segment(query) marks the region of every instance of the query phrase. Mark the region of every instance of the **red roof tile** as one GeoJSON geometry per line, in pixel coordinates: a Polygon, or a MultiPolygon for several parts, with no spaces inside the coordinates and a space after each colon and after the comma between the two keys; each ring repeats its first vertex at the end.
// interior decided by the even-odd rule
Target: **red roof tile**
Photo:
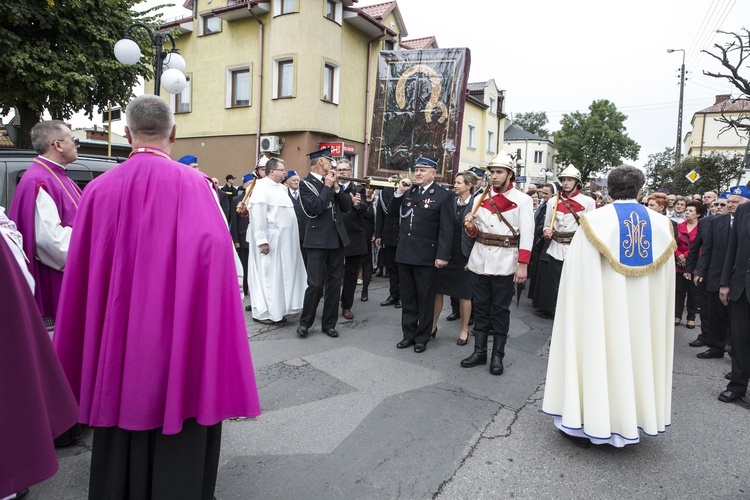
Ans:
{"type": "Polygon", "coordinates": [[[744,112],[750,112],[750,99],[732,99],[730,98],[699,111],[696,113],[715,113],[744,112]]]}
{"type": "Polygon", "coordinates": [[[367,14],[381,21],[396,5],[396,1],[392,1],[374,5],[361,7],[361,10],[367,14]]]}
{"type": "Polygon", "coordinates": [[[413,49],[424,49],[430,47],[434,43],[437,47],[436,39],[433,35],[428,37],[425,37],[408,40],[402,40],[401,45],[406,48],[413,49]]]}

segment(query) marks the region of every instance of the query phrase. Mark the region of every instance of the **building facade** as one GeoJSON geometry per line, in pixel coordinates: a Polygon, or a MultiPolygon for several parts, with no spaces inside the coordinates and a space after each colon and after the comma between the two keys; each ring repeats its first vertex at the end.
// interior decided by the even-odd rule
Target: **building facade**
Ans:
{"type": "Polygon", "coordinates": [[[524,130],[516,125],[511,124],[506,127],[504,134],[504,147],[506,151],[519,157],[524,163],[519,175],[526,177],[526,183],[543,184],[554,178],[558,170],[557,159],[557,149],[551,138],[544,138],[524,130]]]}

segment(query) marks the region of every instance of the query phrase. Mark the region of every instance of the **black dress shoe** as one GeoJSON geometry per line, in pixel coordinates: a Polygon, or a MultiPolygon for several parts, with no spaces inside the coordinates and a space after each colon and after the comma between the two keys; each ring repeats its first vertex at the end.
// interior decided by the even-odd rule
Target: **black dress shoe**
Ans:
{"type": "Polygon", "coordinates": [[[297,334],[302,337],[306,337],[308,333],[308,327],[301,325],[299,325],[296,331],[297,331],[297,334]]]}
{"type": "Polygon", "coordinates": [[[436,326],[433,332],[432,330],[431,337],[435,338],[437,333],[438,329],[436,326]]]}
{"type": "Polygon", "coordinates": [[[468,337],[465,339],[458,338],[457,343],[458,346],[462,346],[466,345],[468,341],[468,337]]]}
{"type": "Polygon", "coordinates": [[[701,359],[722,358],[724,357],[724,350],[711,347],[707,350],[703,352],[697,354],[696,356],[701,359]]]}
{"type": "Polygon", "coordinates": [[[368,301],[369,299],[368,293],[366,292],[362,292],[361,297],[361,301],[364,302],[368,301]]]}
{"type": "Polygon", "coordinates": [[[745,393],[741,393],[733,391],[727,390],[718,395],[718,400],[722,402],[730,402],[734,401],[743,397],[745,393]]]}
{"type": "Polygon", "coordinates": [[[399,300],[398,298],[393,296],[389,296],[386,300],[380,303],[381,306],[390,306],[396,304],[399,300]]]}
{"type": "Polygon", "coordinates": [[[731,372],[727,372],[724,376],[725,379],[730,380],[731,380],[731,372]]]}
{"type": "Polygon", "coordinates": [[[245,307],[245,311],[247,312],[251,312],[252,310],[252,306],[250,305],[246,305],[245,307]]]}
{"type": "Polygon", "coordinates": [[[340,336],[335,328],[326,328],[328,329],[324,329],[324,331],[329,337],[333,337],[334,338],[340,336]]]}
{"type": "Polygon", "coordinates": [[[12,498],[19,499],[25,497],[29,492],[30,490],[27,488],[15,494],[15,497],[12,498]]]}
{"type": "Polygon", "coordinates": [[[561,430],[559,430],[562,436],[569,440],[574,444],[579,447],[583,449],[589,449],[592,445],[591,441],[587,438],[574,436],[568,434],[561,430]]]}
{"type": "Polygon", "coordinates": [[[402,308],[402,302],[399,298],[395,304],[395,308],[402,308]]]}
{"type": "Polygon", "coordinates": [[[416,343],[414,346],[414,352],[417,353],[421,353],[425,351],[426,349],[426,344],[416,343]]]}
{"type": "Polygon", "coordinates": [[[688,344],[692,347],[701,347],[707,345],[706,341],[702,339],[698,338],[696,338],[696,339],[688,344]]]}
{"type": "Polygon", "coordinates": [[[460,319],[460,313],[456,312],[453,312],[447,316],[446,319],[448,321],[456,321],[454,320],[460,319]]]}
{"type": "Polygon", "coordinates": [[[414,344],[414,342],[415,341],[406,339],[401,341],[397,344],[397,348],[399,349],[403,349],[408,347],[414,344]]]}

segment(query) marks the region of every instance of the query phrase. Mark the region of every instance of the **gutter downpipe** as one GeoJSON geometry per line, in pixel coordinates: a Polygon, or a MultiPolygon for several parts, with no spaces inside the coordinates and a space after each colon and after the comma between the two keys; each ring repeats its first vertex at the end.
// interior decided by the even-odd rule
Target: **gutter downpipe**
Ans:
{"type": "Polygon", "coordinates": [[[365,110],[364,125],[364,158],[363,177],[366,177],[368,173],[369,159],[370,150],[369,145],[370,136],[369,135],[368,118],[370,114],[370,103],[371,81],[371,73],[372,45],[386,36],[385,28],[382,33],[369,41],[368,46],[366,78],[365,110]]]}
{"type": "Polygon", "coordinates": [[[255,143],[256,157],[253,163],[253,169],[260,156],[260,144],[262,128],[261,124],[263,95],[263,61],[264,47],[263,43],[264,25],[257,15],[252,10],[252,3],[248,1],[248,10],[259,25],[259,46],[258,81],[257,129],[255,143]]]}

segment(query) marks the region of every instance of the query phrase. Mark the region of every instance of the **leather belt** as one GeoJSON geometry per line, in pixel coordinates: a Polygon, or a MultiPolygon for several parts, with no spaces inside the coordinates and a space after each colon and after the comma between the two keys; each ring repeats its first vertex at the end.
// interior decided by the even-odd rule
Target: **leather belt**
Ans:
{"type": "Polygon", "coordinates": [[[552,239],[561,244],[570,244],[576,232],[557,232],[552,234],[552,239]]]}
{"type": "Polygon", "coordinates": [[[490,246],[509,248],[515,248],[519,247],[519,243],[520,235],[502,235],[490,233],[486,233],[478,230],[476,237],[476,242],[490,246]]]}

